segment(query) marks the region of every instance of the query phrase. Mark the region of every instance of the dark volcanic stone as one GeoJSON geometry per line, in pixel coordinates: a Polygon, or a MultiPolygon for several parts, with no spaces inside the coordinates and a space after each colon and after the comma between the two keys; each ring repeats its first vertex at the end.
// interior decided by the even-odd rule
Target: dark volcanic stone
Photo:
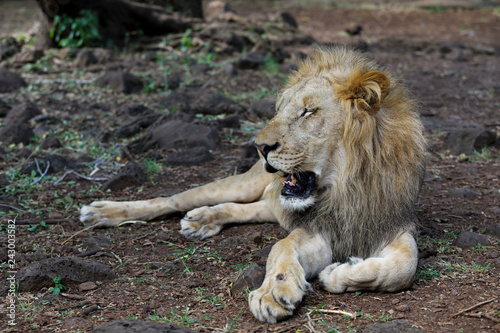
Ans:
{"type": "Polygon", "coordinates": [[[250,106],[250,110],[251,114],[256,116],[260,118],[265,118],[270,119],[274,117],[276,104],[276,99],[274,98],[265,98],[260,100],[256,101],[250,106]]]}
{"type": "Polygon", "coordinates": [[[92,333],[198,333],[198,331],[195,331],[183,326],[176,325],[171,323],[154,322],[150,321],[130,320],[120,320],[108,323],[95,327],[92,333]]]}
{"type": "Polygon", "coordinates": [[[250,69],[257,69],[264,64],[264,56],[259,52],[250,52],[235,61],[234,64],[237,69],[243,69],[241,70],[250,69]]]}
{"type": "Polygon", "coordinates": [[[138,165],[134,163],[129,163],[116,175],[107,181],[102,185],[102,189],[105,190],[109,189],[114,190],[120,190],[129,187],[134,187],[142,185],[146,179],[146,175],[143,169],[138,165]]]}
{"type": "Polygon", "coordinates": [[[43,149],[58,148],[62,147],[62,144],[60,140],[56,137],[54,137],[50,136],[50,137],[45,138],[41,145],[42,150],[43,149]]]}
{"type": "Polygon", "coordinates": [[[34,137],[35,135],[32,129],[28,125],[20,123],[13,123],[3,127],[0,130],[0,140],[5,144],[15,144],[22,143],[26,145],[30,143],[30,138],[34,137]]]}
{"type": "Polygon", "coordinates": [[[0,68],[0,93],[3,93],[12,92],[18,89],[27,85],[27,84],[22,77],[18,74],[10,71],[4,68],[0,68]]]}
{"type": "Polygon", "coordinates": [[[213,150],[218,142],[218,130],[212,127],[184,122],[180,120],[171,120],[153,129],[143,137],[133,142],[128,146],[131,152],[136,153],[145,152],[151,148],[167,149],[178,148],[190,148],[203,146],[213,150]]]}
{"type": "Polygon", "coordinates": [[[20,123],[24,123],[33,118],[37,116],[42,114],[38,107],[34,104],[29,102],[28,103],[24,103],[16,106],[10,110],[5,119],[6,123],[12,123],[16,122],[20,123]]]}
{"type": "Polygon", "coordinates": [[[171,111],[182,112],[192,114],[209,114],[213,115],[239,113],[243,110],[242,106],[223,96],[204,88],[199,88],[185,87],[187,88],[177,89],[161,100],[161,105],[167,108],[171,111]]]}
{"type": "Polygon", "coordinates": [[[125,94],[136,93],[141,91],[143,87],[143,83],[140,78],[128,72],[120,71],[107,71],[102,77],[98,78],[95,82],[97,86],[101,87],[105,87],[109,86],[112,90],[125,93],[125,94]]]}
{"type": "Polygon", "coordinates": [[[479,244],[482,245],[487,246],[491,245],[490,241],[485,237],[479,234],[473,232],[467,231],[462,231],[458,236],[454,243],[454,245],[455,245],[461,248],[471,248],[479,244]]]}
{"type": "Polygon", "coordinates": [[[11,109],[11,108],[8,104],[1,100],[0,101],[0,117],[4,117],[7,116],[7,115],[11,109]]]}
{"type": "Polygon", "coordinates": [[[477,136],[475,139],[473,146],[476,151],[481,152],[483,149],[494,145],[497,137],[496,133],[492,131],[486,130],[477,136]]]}
{"type": "Polygon", "coordinates": [[[366,326],[362,333],[425,333],[420,327],[416,326],[405,320],[398,319],[389,322],[383,323],[377,323],[366,326]]]}
{"type": "Polygon", "coordinates": [[[207,147],[195,147],[193,148],[187,149],[181,152],[171,154],[166,157],[165,161],[166,165],[171,166],[189,166],[200,165],[208,161],[213,160],[213,156],[212,155],[207,147]]]}
{"type": "Polygon", "coordinates": [[[265,276],[265,268],[257,264],[253,264],[247,268],[243,274],[239,276],[231,288],[231,292],[234,293],[241,291],[246,287],[250,287],[254,290],[261,286],[265,276]]]}
{"type": "Polygon", "coordinates": [[[47,174],[52,174],[64,171],[70,169],[74,169],[78,168],[77,163],[72,159],[56,154],[52,154],[41,158],[37,158],[38,167],[36,161],[26,164],[21,168],[21,174],[31,174],[33,170],[38,172],[39,168],[43,173],[47,168],[47,174]]]}
{"type": "MultiPolygon", "coordinates": [[[[30,291],[39,291],[43,288],[53,286],[53,278],[57,276],[61,276],[63,284],[68,280],[77,282],[96,281],[101,281],[114,279],[118,276],[108,266],[92,261],[85,261],[79,258],[73,257],[57,257],[35,262],[19,270],[16,276],[16,282],[19,283],[19,292],[30,291]]],[[[0,295],[5,295],[8,289],[7,285],[3,283],[0,289],[0,295]]]]}

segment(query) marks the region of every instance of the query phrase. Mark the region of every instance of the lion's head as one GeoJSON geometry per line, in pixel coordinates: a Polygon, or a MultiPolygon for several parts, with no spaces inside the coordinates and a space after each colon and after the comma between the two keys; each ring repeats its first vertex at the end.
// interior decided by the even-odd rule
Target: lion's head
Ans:
{"type": "Polygon", "coordinates": [[[283,209],[290,212],[303,212],[314,206],[335,215],[337,219],[349,220],[354,219],[373,220],[388,215],[395,216],[412,208],[418,194],[424,168],[425,142],[415,104],[399,81],[372,61],[367,59],[359,53],[343,47],[317,47],[313,55],[301,64],[298,71],[291,76],[287,85],[278,98],[275,116],[257,137],[255,142],[267,171],[276,173],[275,189],[279,189],[280,203],[283,209]]]}

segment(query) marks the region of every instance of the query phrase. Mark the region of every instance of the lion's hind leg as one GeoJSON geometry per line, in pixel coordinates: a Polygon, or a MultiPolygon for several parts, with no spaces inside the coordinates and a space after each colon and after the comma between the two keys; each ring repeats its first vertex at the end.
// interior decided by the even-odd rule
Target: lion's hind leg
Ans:
{"type": "Polygon", "coordinates": [[[403,233],[387,246],[376,256],[364,259],[352,257],[347,263],[335,263],[327,267],[320,273],[319,278],[322,284],[327,291],[335,293],[341,293],[347,291],[370,290],[393,292],[405,289],[411,286],[414,279],[418,261],[418,251],[416,243],[412,235],[408,233],[403,233]]]}
{"type": "Polygon", "coordinates": [[[180,233],[189,238],[199,237],[202,239],[213,236],[219,233],[223,226],[229,223],[264,222],[277,222],[276,218],[268,207],[266,200],[263,200],[245,204],[231,203],[225,203],[212,206],[206,206],[194,209],[188,212],[181,221],[181,228],[180,233]]]}

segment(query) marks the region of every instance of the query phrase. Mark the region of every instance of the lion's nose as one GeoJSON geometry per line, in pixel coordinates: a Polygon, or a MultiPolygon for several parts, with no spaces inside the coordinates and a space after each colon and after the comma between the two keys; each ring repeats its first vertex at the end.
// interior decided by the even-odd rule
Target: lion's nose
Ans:
{"type": "Polygon", "coordinates": [[[263,157],[267,159],[267,155],[272,151],[276,150],[280,145],[279,141],[278,143],[277,141],[276,143],[272,145],[264,144],[258,144],[256,143],[255,145],[258,150],[262,155],[263,157]]]}

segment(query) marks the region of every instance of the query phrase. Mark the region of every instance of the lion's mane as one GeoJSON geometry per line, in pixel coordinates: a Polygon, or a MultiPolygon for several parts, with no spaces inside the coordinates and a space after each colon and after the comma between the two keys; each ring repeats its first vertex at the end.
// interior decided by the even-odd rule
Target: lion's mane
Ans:
{"type": "MultiPolygon", "coordinates": [[[[332,137],[332,143],[340,139],[345,152],[340,159],[334,161],[337,165],[336,172],[322,177],[319,187],[316,204],[304,211],[285,211],[282,226],[289,230],[301,227],[331,238],[333,249],[334,261],[345,261],[352,256],[366,258],[385,246],[402,232],[415,232],[416,224],[414,209],[424,175],[426,143],[418,113],[418,105],[409,95],[408,91],[398,79],[381,68],[376,62],[368,60],[357,52],[344,48],[317,47],[313,56],[304,61],[290,78],[286,90],[302,79],[313,76],[325,76],[332,85],[332,98],[337,99],[342,107],[342,137],[332,137]],[[384,74],[382,78],[368,77],[378,72],[384,74]],[[364,82],[364,89],[360,94],[359,86],[364,82]],[[366,101],[373,101],[370,107],[366,101]]],[[[279,196],[282,185],[279,181],[274,181],[271,195],[279,196]]]]}

